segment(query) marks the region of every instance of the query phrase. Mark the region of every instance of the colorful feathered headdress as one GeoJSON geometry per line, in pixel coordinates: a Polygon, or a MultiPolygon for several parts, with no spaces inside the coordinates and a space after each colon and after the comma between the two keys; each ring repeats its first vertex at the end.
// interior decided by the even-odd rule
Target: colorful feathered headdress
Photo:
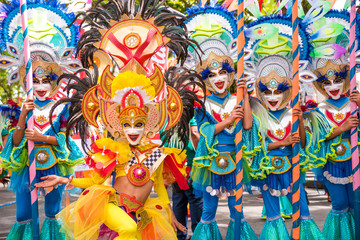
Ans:
{"type": "MultiPolygon", "coordinates": [[[[110,0],[108,4],[101,6],[95,1],[93,8],[83,14],[84,18],[83,24],[90,24],[90,29],[83,34],[78,46],[78,51],[85,66],[89,66],[90,70],[83,70],[87,77],[83,79],[70,75],[63,76],[76,81],[68,85],[67,90],[76,90],[72,98],[65,99],[61,102],[71,101],[68,123],[68,130],[73,127],[83,136],[88,134],[87,130],[88,124],[99,129],[99,121],[116,141],[121,139],[122,129],[120,122],[125,119],[131,119],[140,118],[146,120],[146,137],[151,138],[161,129],[172,132],[174,127],[180,126],[184,129],[185,122],[189,122],[194,113],[193,109],[195,102],[202,103],[187,87],[192,86],[204,87],[200,81],[200,77],[194,72],[186,70],[173,76],[169,82],[166,78],[168,72],[163,73],[162,69],[155,63],[153,71],[149,66],[153,56],[163,48],[168,48],[174,52],[180,61],[184,60],[188,48],[191,43],[185,31],[177,26],[184,21],[183,16],[166,7],[162,6],[162,2],[141,0],[138,5],[133,1],[110,0]]],[[[185,141],[187,133],[181,138],[185,141]]]]}
{"type": "MultiPolygon", "coordinates": [[[[226,66],[231,79],[228,85],[230,87],[235,77],[234,62],[237,58],[237,29],[236,20],[233,14],[223,5],[217,5],[215,0],[208,5],[196,5],[187,11],[188,19],[186,22],[186,26],[191,38],[197,42],[199,47],[197,52],[196,49],[189,49],[189,54],[185,66],[191,69],[196,69],[202,76],[205,81],[207,78],[207,73],[209,73],[211,69],[217,69],[226,66]],[[199,49],[202,53],[198,53],[199,49]]],[[[212,91],[213,91],[211,86],[207,81],[207,88],[212,91]]]]}
{"type": "MultiPolygon", "coordinates": [[[[52,95],[56,93],[60,84],[57,80],[62,73],[78,71],[82,64],[77,60],[72,58],[79,36],[79,29],[75,24],[71,25],[74,21],[75,15],[69,11],[66,7],[57,0],[31,0],[27,2],[29,25],[29,30],[31,57],[33,66],[34,74],[38,76],[50,75],[54,81],[52,81],[52,95]]],[[[20,82],[25,88],[25,72],[23,48],[23,37],[21,23],[20,4],[19,0],[11,1],[11,5],[1,4],[1,12],[7,14],[0,26],[0,42],[1,52],[8,54],[0,56],[0,68],[10,70],[10,72],[8,80],[10,84],[20,80],[20,82]]]]}

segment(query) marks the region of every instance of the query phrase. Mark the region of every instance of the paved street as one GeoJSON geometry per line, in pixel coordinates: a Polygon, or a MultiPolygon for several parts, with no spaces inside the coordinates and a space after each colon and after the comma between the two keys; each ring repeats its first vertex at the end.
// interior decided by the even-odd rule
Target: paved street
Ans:
{"type": "MultiPolygon", "coordinates": [[[[262,204],[262,199],[257,197],[259,192],[254,192],[254,195],[244,194],[244,212],[247,220],[257,235],[260,235],[264,222],[261,218],[262,204]]],[[[325,195],[319,195],[315,189],[307,188],[308,195],[310,202],[310,210],[314,220],[318,225],[320,229],[322,229],[326,217],[330,209],[330,205],[325,195]]],[[[5,206],[0,208],[0,240],[5,238],[15,220],[15,204],[5,206]]],[[[220,200],[218,211],[216,217],[220,230],[224,238],[226,234],[227,226],[229,219],[229,213],[227,207],[227,200],[220,200]]],[[[1,186],[0,189],[0,206],[15,201],[15,194],[7,190],[1,186]]],[[[44,220],[42,216],[44,211],[43,206],[43,197],[39,197],[40,224],[44,220]]],[[[290,232],[291,226],[291,219],[285,221],[290,232]]],[[[76,197],[71,197],[71,201],[76,200],[76,197]]]]}

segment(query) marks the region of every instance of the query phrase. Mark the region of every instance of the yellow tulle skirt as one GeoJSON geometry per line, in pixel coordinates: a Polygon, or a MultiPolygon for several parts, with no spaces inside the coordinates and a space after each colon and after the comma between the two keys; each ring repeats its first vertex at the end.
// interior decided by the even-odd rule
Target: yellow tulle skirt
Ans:
{"type": "Polygon", "coordinates": [[[102,224],[106,224],[110,229],[120,234],[118,239],[127,240],[168,240],[177,239],[175,232],[170,223],[170,210],[168,206],[164,204],[159,198],[149,198],[141,208],[136,212],[138,219],[142,219],[136,225],[135,221],[123,210],[119,207],[114,208],[114,203],[109,202],[112,195],[117,194],[114,188],[102,185],[95,185],[86,189],[77,201],[71,204],[63,210],[56,216],[62,227],[61,231],[76,240],[94,240],[98,239],[100,228],[102,224]]]}

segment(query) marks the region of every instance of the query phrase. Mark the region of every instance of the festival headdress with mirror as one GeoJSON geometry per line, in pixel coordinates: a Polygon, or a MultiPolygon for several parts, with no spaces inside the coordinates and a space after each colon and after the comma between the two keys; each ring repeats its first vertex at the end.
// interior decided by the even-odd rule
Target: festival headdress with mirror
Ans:
{"type": "MultiPolygon", "coordinates": [[[[190,37],[198,43],[200,51],[204,52],[200,54],[194,49],[189,49],[188,57],[186,61],[185,66],[192,69],[196,69],[202,76],[204,80],[208,79],[207,74],[213,69],[223,68],[229,72],[231,78],[228,87],[232,84],[235,75],[234,62],[237,58],[237,29],[236,20],[233,14],[223,5],[217,5],[215,1],[211,1],[210,5],[198,5],[193,7],[186,12],[188,19],[186,23],[186,27],[190,34],[190,37]]],[[[210,91],[214,91],[211,86],[206,80],[207,87],[210,91]]]]}
{"type": "MultiPolygon", "coordinates": [[[[57,82],[57,78],[63,73],[73,72],[77,70],[81,67],[80,61],[72,58],[73,56],[79,35],[79,27],[75,24],[71,25],[75,17],[59,0],[31,0],[27,1],[28,17],[28,25],[32,65],[34,77],[39,77],[50,76],[53,81],[51,81],[52,89],[51,95],[55,94],[60,86],[61,82],[57,82]]],[[[7,15],[1,23],[0,30],[0,49],[2,53],[7,53],[7,55],[0,55],[0,68],[11,71],[8,78],[9,85],[10,84],[20,80],[21,85],[25,88],[25,78],[26,72],[24,63],[23,44],[23,37],[21,23],[20,4],[19,0],[10,1],[10,5],[5,4],[1,4],[1,11],[7,15]]]]}

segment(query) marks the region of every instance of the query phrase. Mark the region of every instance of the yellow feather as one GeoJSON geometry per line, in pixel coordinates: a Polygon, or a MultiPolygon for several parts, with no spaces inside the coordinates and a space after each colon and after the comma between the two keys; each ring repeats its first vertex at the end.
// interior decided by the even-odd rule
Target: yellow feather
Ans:
{"type": "Polygon", "coordinates": [[[155,89],[152,84],[151,80],[143,75],[130,71],[126,71],[128,72],[121,73],[116,77],[114,79],[111,86],[111,93],[113,98],[114,96],[116,91],[119,90],[129,87],[131,88],[138,87],[139,87],[146,91],[150,99],[154,98],[155,96],[155,89]]]}

